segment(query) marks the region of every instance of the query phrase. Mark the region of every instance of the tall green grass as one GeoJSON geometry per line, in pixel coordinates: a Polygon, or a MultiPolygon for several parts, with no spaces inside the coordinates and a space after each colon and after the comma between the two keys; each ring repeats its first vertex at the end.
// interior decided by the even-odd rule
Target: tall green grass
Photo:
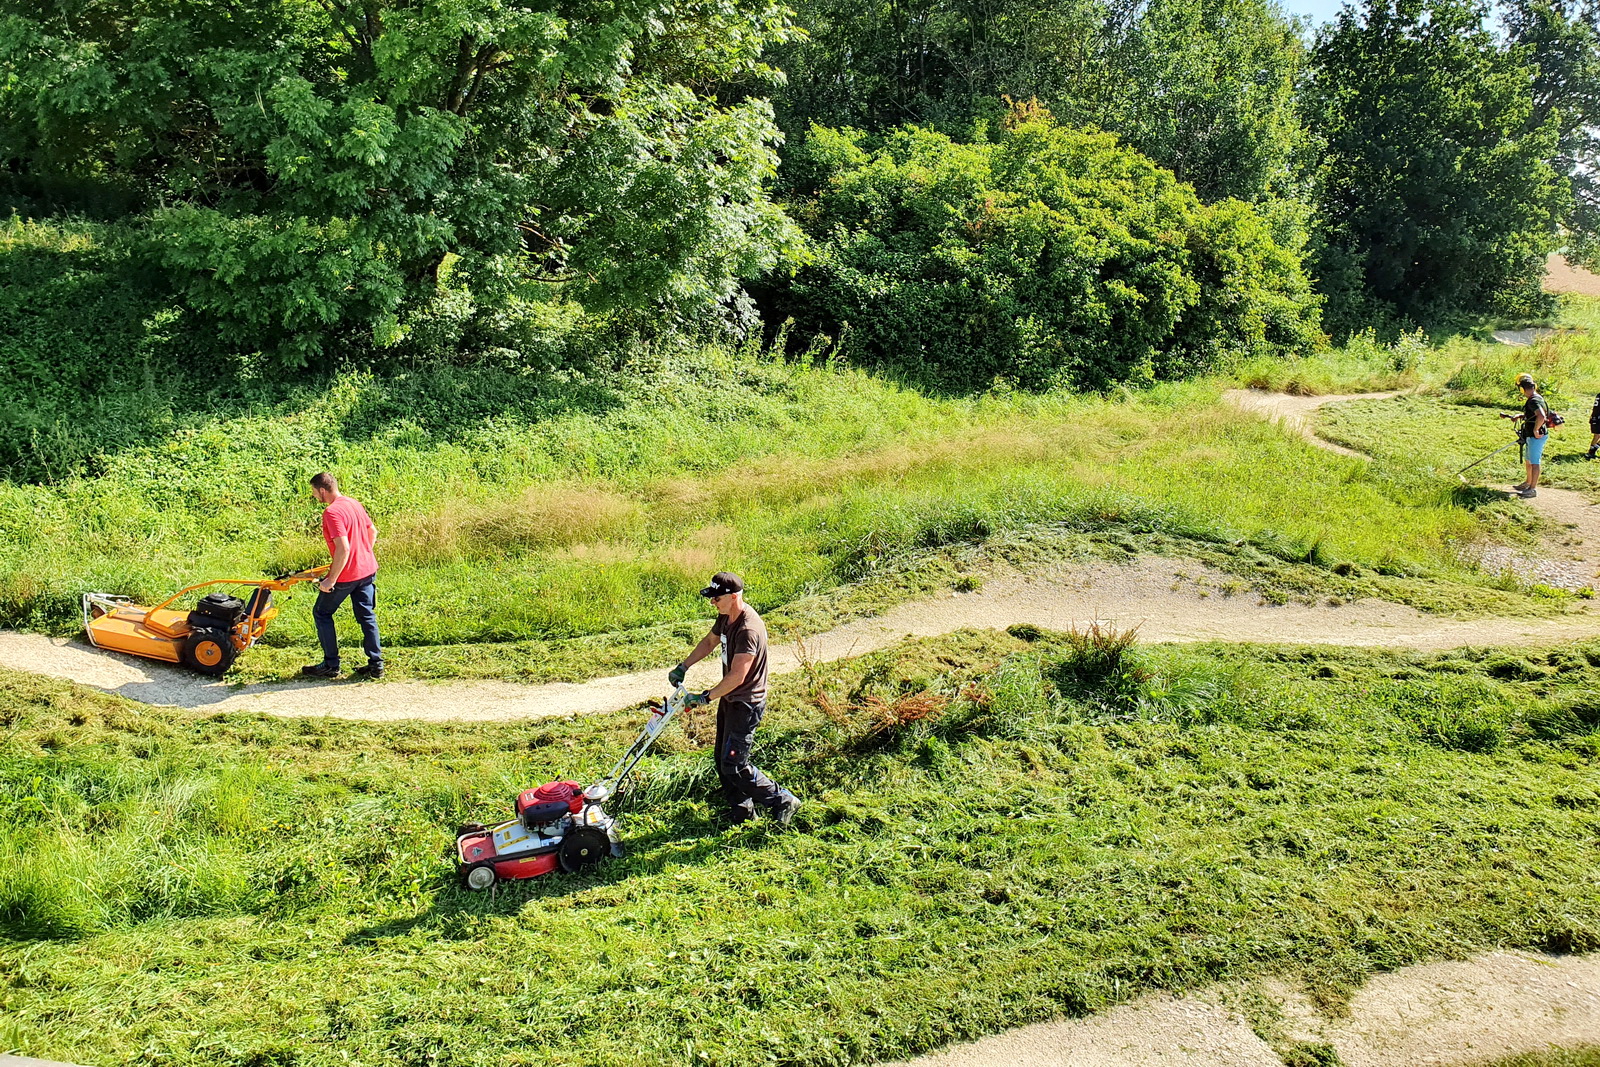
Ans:
{"type": "Polygon", "coordinates": [[[1595,762],[1600,649],[1586,644],[1527,657],[1475,651],[1436,656],[1283,648],[1163,649],[1022,630],[1019,636],[959,633],[779,680],[756,761],[807,801],[791,834],[763,822],[716,830],[706,721],[687,716],[647,761],[625,811],[629,855],[582,877],[553,876],[481,896],[455,888],[447,852],[454,824],[506,813],[515,792],[540,780],[601,774],[634,730],[632,717],[485,725],[370,724],[147,712],[117,700],[11,674],[0,691],[0,1041],[29,1054],[84,1061],[641,1064],[821,1064],[899,1057],[1021,1023],[1094,1010],[1141,994],[1269,973],[1293,975],[1332,998],[1374,970],[1496,946],[1600,947],[1595,762]],[[1493,735],[1460,730],[1473,716],[1497,723],[1493,735]]]}
{"type": "MultiPolygon", "coordinates": [[[[694,591],[718,568],[742,572],[764,610],[874,575],[906,554],[1040,524],[1253,544],[1281,558],[1336,561],[1471,580],[1454,562],[1453,546],[1478,535],[1478,522],[1455,504],[1444,482],[1394,478],[1389,470],[1318,452],[1277,428],[1218,406],[1218,383],[1196,383],[1104,398],[1063,395],[932,400],[850,370],[774,364],[750,353],[660,370],[613,395],[604,410],[438,417],[432,430],[408,422],[397,399],[456,390],[472,398],[509,387],[499,372],[435,372],[422,381],[352,376],[272,409],[224,416],[105,457],[102,472],[49,485],[0,484],[0,624],[70,632],[80,592],[91,589],[155,598],[192,581],[291,569],[321,558],[316,508],[303,484],[310,472],[332,468],[378,521],[384,637],[397,648],[577,638],[699,618],[704,610],[694,591]]],[[[269,637],[274,644],[303,641],[309,630],[304,596],[269,637]]]]}
{"type": "MultiPolygon", "coordinates": [[[[1313,572],[1377,576],[1350,595],[1387,595],[1429,608],[1494,600],[1493,581],[1460,565],[1459,547],[1483,536],[1530,540],[1504,504],[1460,498],[1443,466],[1384,461],[1370,465],[1317,451],[1288,433],[1218,403],[1220,389],[1243,381],[1313,392],[1443,381],[1499,380],[1505,355],[1460,338],[1429,349],[1416,336],[1385,344],[1363,335],[1335,353],[1239,368],[1237,376],[1099,396],[994,394],[934,399],[848,368],[780,362],[755,349],[638,353],[614,374],[531,376],[513,367],[428,368],[379,374],[353,370],[291,387],[255,380],[246,360],[228,384],[196,396],[128,391],[124,399],[154,407],[131,421],[107,410],[103,443],[73,474],[42,483],[0,482],[0,625],[73,633],[80,594],[94,589],[152,599],[204,578],[257,576],[316,563],[323,553],[306,477],[331,468],[379,522],[381,621],[398,673],[579,677],[667,656],[705,614],[695,590],[718,568],[744,573],[756,604],[782,624],[827,626],[831,616],[816,606],[845,585],[903,574],[918,553],[1008,537],[1035,527],[1214,546],[1307,566],[1291,585],[1315,587],[1313,572]]],[[[267,678],[292,672],[309,649],[309,596],[297,597],[240,674],[267,678]]],[[[92,233],[56,241],[13,224],[6,254],[90,255],[92,233]]],[[[1533,354],[1575,381],[1590,364],[1587,334],[1569,332],[1533,354]]],[[[887,585],[924,589],[929,579],[894,577],[887,585]]]]}

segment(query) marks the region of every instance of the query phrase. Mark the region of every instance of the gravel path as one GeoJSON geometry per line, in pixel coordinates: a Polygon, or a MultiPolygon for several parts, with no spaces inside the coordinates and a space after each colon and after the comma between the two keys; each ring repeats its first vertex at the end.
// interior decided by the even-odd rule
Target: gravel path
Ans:
{"type": "MultiPolygon", "coordinates": [[[[1285,642],[1435,650],[1470,645],[1552,645],[1600,633],[1600,611],[1553,618],[1450,620],[1381,600],[1359,600],[1339,606],[1265,603],[1236,578],[1193,561],[1147,556],[1127,565],[1061,566],[1039,573],[991,580],[979,591],[910,602],[805,641],[805,653],[813,662],[827,662],[875,651],[908,636],[934,636],[962,628],[1001,629],[1018,622],[1059,630],[1099,621],[1124,629],[1137,627],[1141,640],[1156,642],[1285,642]]],[[[529,685],[495,681],[298,682],[286,684],[232,685],[154,662],[94,649],[83,642],[16,633],[0,633],[0,666],[66,679],[148,703],[211,712],[258,712],[286,716],[332,716],[370,720],[506,720],[614,711],[663,694],[666,668],[584,682],[529,685]]],[[[799,669],[800,648],[786,644],[772,649],[771,666],[777,674],[799,669]]],[[[698,664],[690,684],[715,682],[714,664],[698,664]]]]}
{"type": "MultiPolygon", "coordinates": [[[[1348,1016],[1334,1021],[1319,1015],[1300,991],[1284,984],[1256,985],[1254,990],[1275,1003],[1286,1019],[1274,1043],[1283,1049],[1304,1042],[1331,1046],[1345,1067],[1425,1067],[1474,1063],[1534,1050],[1600,1044],[1600,957],[1497,952],[1462,961],[1419,965],[1375,977],[1352,999],[1348,1016]]],[[[962,1045],[892,1067],[1168,1067],[1281,1067],[1283,1060],[1234,1009],[1241,987],[1219,986],[1186,997],[1152,996],[1089,1018],[1037,1024],[962,1045]]]]}

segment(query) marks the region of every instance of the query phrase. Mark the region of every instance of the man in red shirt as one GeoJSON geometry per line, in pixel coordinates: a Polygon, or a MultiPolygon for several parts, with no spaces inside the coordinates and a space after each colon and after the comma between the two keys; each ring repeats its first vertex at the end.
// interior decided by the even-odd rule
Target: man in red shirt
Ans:
{"type": "Polygon", "coordinates": [[[314,497],[325,506],[321,526],[331,557],[330,571],[319,585],[319,595],[312,612],[323,655],[323,662],[302,668],[302,674],[320,678],[334,678],[340,674],[340,657],[334,621],[335,610],[348,598],[363,636],[362,646],[368,663],[354,672],[359,677],[382,678],[383,661],[375,610],[375,575],[377,567],[374,551],[377,530],[359,501],[339,493],[337,479],[325,472],[314,475],[310,481],[314,497]]]}

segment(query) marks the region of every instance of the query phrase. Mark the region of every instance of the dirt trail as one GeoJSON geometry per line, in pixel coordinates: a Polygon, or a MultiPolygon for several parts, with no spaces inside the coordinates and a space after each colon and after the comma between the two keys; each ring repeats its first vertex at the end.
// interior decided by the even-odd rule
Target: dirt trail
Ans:
{"type": "MultiPolygon", "coordinates": [[[[1390,603],[1367,599],[1341,606],[1265,605],[1238,580],[1192,561],[1144,557],[1128,565],[1065,566],[992,580],[979,591],[911,602],[806,641],[806,654],[817,663],[862,654],[911,635],[937,635],[962,627],[999,628],[1019,622],[1060,629],[1096,621],[1138,629],[1145,641],[1298,642],[1436,649],[1472,644],[1550,645],[1600,632],[1600,615],[1593,611],[1557,619],[1442,620],[1390,603]]],[[[1348,1067],[1380,1067],[1466,1063],[1553,1045],[1600,1044],[1600,959],[1496,952],[1470,961],[1414,967],[1376,978],[1355,997],[1347,1019],[1320,1018],[1301,994],[1291,988],[1256,987],[1277,1001],[1287,1022],[1278,1042],[1315,1041],[1331,1045],[1348,1067]]],[[[611,711],[662,693],[663,669],[575,684],[520,685],[487,681],[226,685],[147,661],[97,651],[82,643],[0,633],[0,665],[93,685],[147,703],[203,710],[372,719],[499,720],[611,711]]],[[[1276,1067],[1283,1061],[1232,1008],[1237,989],[1220,987],[1191,996],[1147,998],[1092,1018],[1028,1026],[914,1061],[914,1067],[1011,1067],[1016,1064],[1146,1067],[1179,1063],[1216,1067],[1276,1067]]],[[[1600,566],[1600,513],[1575,493],[1543,489],[1533,505],[1569,529],[1552,547],[1552,560],[1591,580],[1600,566]]],[[[1319,446],[1348,456],[1364,457],[1313,435],[1310,416],[1318,407],[1355,396],[1295,397],[1241,390],[1227,396],[1243,409],[1281,420],[1319,446]]],[[[773,648],[773,670],[792,671],[800,665],[796,647],[773,648]]],[[[691,674],[691,683],[714,681],[709,664],[691,674]]],[[[1509,558],[1504,564],[1519,567],[1538,562],[1509,558]]]]}
{"type": "MultiPolygon", "coordinates": [[[[1600,633],[1600,616],[1588,613],[1560,618],[1452,620],[1379,600],[1361,600],[1338,606],[1264,603],[1239,580],[1193,561],[1148,557],[1126,565],[1060,566],[1046,572],[991,580],[979,591],[910,602],[805,641],[805,652],[814,662],[827,662],[883,648],[907,636],[935,636],[961,628],[1000,629],[1021,622],[1059,630],[1098,621],[1124,628],[1137,626],[1142,640],[1157,642],[1231,641],[1333,644],[1434,650],[1469,645],[1550,645],[1600,633]]],[[[8,632],[0,635],[0,666],[68,679],[148,703],[215,712],[259,712],[287,716],[332,716],[370,720],[505,720],[612,711],[664,693],[666,668],[584,682],[530,685],[493,681],[409,682],[319,682],[233,686],[160,664],[94,649],[81,642],[8,632]]],[[[772,648],[771,669],[780,674],[800,667],[799,649],[787,644],[772,648]]],[[[714,665],[702,663],[691,676],[691,684],[715,682],[714,665]]]]}
{"type": "MultiPolygon", "coordinates": [[[[1424,1067],[1481,1062],[1522,1052],[1600,1043],[1600,957],[1563,957],[1517,952],[1496,952],[1465,961],[1419,965],[1373,978],[1353,999],[1347,1017],[1334,1021],[1319,1016],[1300,992],[1285,985],[1256,986],[1256,991],[1275,1002],[1285,1018],[1276,1044],[1312,1042],[1331,1046],[1346,1067],[1424,1067]]],[[[1014,1067],[1019,1064],[1082,1067],[1281,1067],[1281,1058],[1229,1004],[1237,1002],[1238,987],[1220,986],[1185,997],[1153,996],[1086,1019],[1035,1024],[891,1067],[1014,1067]]]]}
{"type": "MultiPolygon", "coordinates": [[[[1600,510],[1579,493],[1541,486],[1536,497],[1524,503],[1553,521],[1562,533],[1545,541],[1541,555],[1533,556],[1500,546],[1487,546],[1475,559],[1480,567],[1495,572],[1510,570],[1525,579],[1571,590],[1596,586],[1600,567],[1600,510]]],[[[1335,453],[1366,461],[1368,456],[1317,436],[1313,428],[1315,410],[1330,403],[1351,400],[1382,400],[1404,395],[1403,391],[1305,397],[1255,390],[1231,390],[1224,393],[1224,399],[1246,411],[1276,420],[1318,447],[1335,453]]]]}
{"type": "Polygon", "coordinates": [[[1572,265],[1560,254],[1551,254],[1547,260],[1547,271],[1542,286],[1547,292],[1558,293],[1572,293],[1591,296],[1600,296],[1600,277],[1581,267],[1572,265]]]}

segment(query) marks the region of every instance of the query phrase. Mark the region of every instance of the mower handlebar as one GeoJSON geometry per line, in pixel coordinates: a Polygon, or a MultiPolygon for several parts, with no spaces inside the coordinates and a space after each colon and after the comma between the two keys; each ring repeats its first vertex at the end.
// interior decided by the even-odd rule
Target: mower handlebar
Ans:
{"type": "Polygon", "coordinates": [[[273,580],[281,582],[299,580],[308,580],[325,575],[329,568],[330,564],[325,564],[318,567],[305,569],[280,575],[273,576],[273,580]]]}

